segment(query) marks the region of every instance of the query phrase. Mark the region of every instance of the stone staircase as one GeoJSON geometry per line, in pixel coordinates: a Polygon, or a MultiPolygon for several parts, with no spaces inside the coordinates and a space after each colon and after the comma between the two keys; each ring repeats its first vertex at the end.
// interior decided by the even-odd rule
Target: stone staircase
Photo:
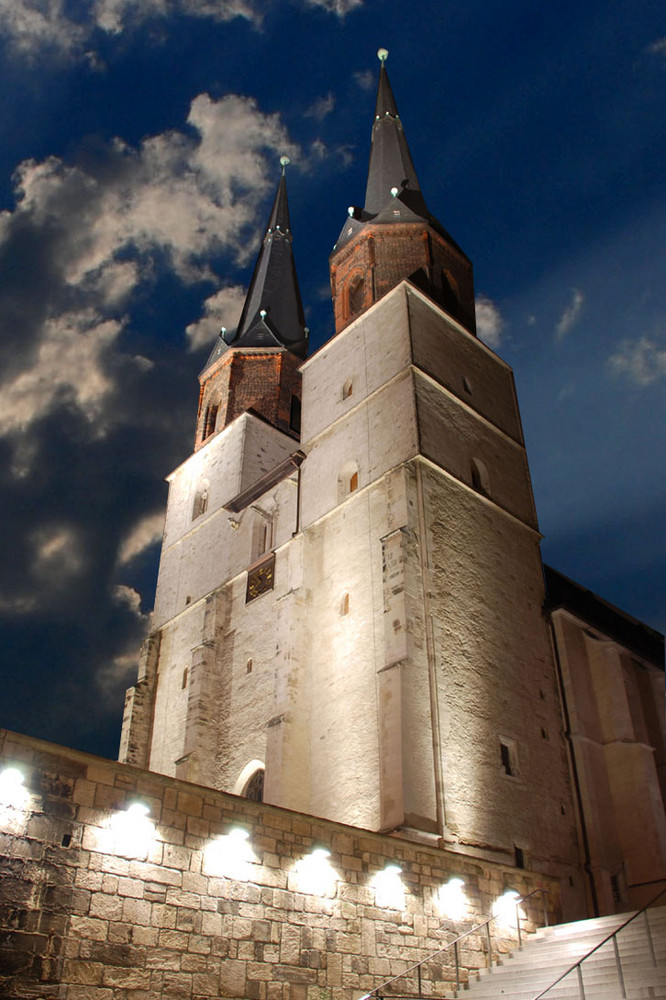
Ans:
{"type": "MultiPolygon", "coordinates": [[[[501,965],[480,972],[478,980],[471,983],[457,995],[466,1000],[496,1000],[503,997],[512,1000],[534,1000],[562,974],[628,919],[631,913],[587,920],[542,929],[501,965]]],[[[647,997],[666,999],[666,906],[647,911],[656,962],[653,966],[643,914],[618,933],[617,940],[625,987],[624,995],[619,982],[613,940],[608,941],[581,965],[584,993],[580,992],[578,977],[575,970],[545,994],[546,1000],[612,1000],[620,1000],[624,996],[629,1000],[647,997]]]]}

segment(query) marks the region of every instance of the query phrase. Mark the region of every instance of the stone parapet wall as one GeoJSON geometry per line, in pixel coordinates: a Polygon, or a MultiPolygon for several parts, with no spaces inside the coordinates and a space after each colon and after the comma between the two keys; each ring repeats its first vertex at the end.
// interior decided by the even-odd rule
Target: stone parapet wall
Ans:
{"type": "MultiPolygon", "coordinates": [[[[244,799],[0,730],[0,770],[13,765],[25,773],[23,800],[0,806],[0,996],[71,1000],[137,1000],[230,997],[270,1000],[354,1000],[439,949],[490,911],[494,899],[508,887],[525,894],[538,885],[547,888],[551,919],[559,914],[558,890],[554,881],[398,837],[371,833],[244,799]],[[438,888],[454,875],[464,879],[470,903],[470,920],[458,923],[442,918],[437,905],[438,888]],[[306,892],[301,861],[317,848],[328,850],[333,881],[306,892]],[[387,904],[372,879],[389,864],[400,865],[405,895],[399,906],[387,904]],[[217,839],[238,826],[248,831],[252,856],[234,864],[217,839]],[[151,809],[129,841],[124,843],[115,821],[137,799],[151,809]]],[[[424,994],[444,994],[455,976],[446,956],[423,970],[424,994]]],[[[484,937],[473,934],[461,947],[463,977],[486,962],[484,937]]],[[[494,935],[493,948],[508,950],[512,940],[494,935]]],[[[414,980],[401,981],[400,992],[416,993],[414,980]]],[[[537,903],[528,909],[528,927],[541,909],[537,903]]]]}

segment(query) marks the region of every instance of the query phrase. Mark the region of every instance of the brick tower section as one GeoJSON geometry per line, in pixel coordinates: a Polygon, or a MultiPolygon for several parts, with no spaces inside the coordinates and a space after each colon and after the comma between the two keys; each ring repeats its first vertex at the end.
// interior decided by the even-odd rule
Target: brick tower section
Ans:
{"type": "Polygon", "coordinates": [[[331,284],[337,334],[361,313],[407,277],[411,280],[468,330],[475,334],[474,290],[472,265],[466,256],[428,224],[399,222],[395,224],[366,225],[347,243],[330,256],[331,284]]]}
{"type": "Polygon", "coordinates": [[[285,348],[231,348],[220,357],[217,362],[202,374],[195,440],[195,452],[216,432],[220,431],[243,413],[251,411],[261,416],[274,426],[298,439],[300,431],[301,376],[298,368],[303,361],[285,348]]]}

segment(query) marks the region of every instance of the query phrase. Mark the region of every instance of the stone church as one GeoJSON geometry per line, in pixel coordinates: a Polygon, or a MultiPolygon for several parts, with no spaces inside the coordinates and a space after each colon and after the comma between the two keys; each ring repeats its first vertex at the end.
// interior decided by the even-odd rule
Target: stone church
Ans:
{"type": "Polygon", "coordinates": [[[512,370],[476,336],[472,263],[430,209],[421,190],[380,49],[381,65],[364,206],[349,208],[329,261],[336,334],[311,356],[295,266],[286,185],[286,158],[239,325],[233,334],[223,329],[202,372],[192,455],[171,474],[154,617],[135,686],[127,694],[119,765],[10,734],[3,735],[3,759],[32,768],[25,824],[12,813],[14,849],[36,840],[44,858],[68,875],[52,876],[61,899],[54,911],[35,901],[36,869],[16,876],[13,899],[16,911],[53,913],[38,951],[10,982],[19,996],[18,982],[65,984],[72,1000],[165,996],[245,996],[268,1000],[344,998],[375,988],[406,961],[442,947],[434,896],[452,874],[467,880],[471,914],[487,914],[494,896],[511,886],[524,894],[548,889],[551,915],[570,919],[640,907],[666,886],[666,853],[663,636],[541,563],[539,531],[512,370]],[[254,847],[248,876],[227,882],[209,870],[205,844],[239,818],[254,847]],[[107,850],[99,845],[116,811],[143,796],[159,846],[107,850]],[[295,885],[300,854],[326,846],[339,880],[317,909],[295,885]],[[365,882],[396,859],[410,899],[385,918],[365,882]]]}

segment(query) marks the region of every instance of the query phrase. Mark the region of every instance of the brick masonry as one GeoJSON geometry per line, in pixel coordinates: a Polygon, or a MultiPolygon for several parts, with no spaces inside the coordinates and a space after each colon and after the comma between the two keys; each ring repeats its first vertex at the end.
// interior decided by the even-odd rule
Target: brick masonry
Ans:
{"type": "Polygon", "coordinates": [[[257,413],[279,429],[297,436],[298,427],[293,427],[292,397],[301,398],[301,378],[298,370],[301,360],[286,349],[235,349],[231,348],[201,377],[201,384],[195,443],[196,451],[215,430],[221,430],[242,414],[251,410],[257,413]],[[209,415],[211,407],[216,408],[215,428],[211,431],[209,415]]]}
{"type": "Polygon", "coordinates": [[[363,311],[408,277],[473,334],[476,330],[472,264],[457,247],[428,224],[422,223],[407,224],[403,222],[393,225],[366,225],[359,232],[356,238],[333,253],[330,259],[330,269],[336,333],[342,330],[363,311]]]}
{"type": "MultiPolygon", "coordinates": [[[[441,850],[436,845],[368,832],[241,798],[0,730],[0,766],[17,765],[26,775],[27,800],[19,807],[0,807],[0,841],[3,877],[0,886],[0,996],[71,1000],[137,1000],[235,997],[256,1000],[353,1000],[434,952],[488,913],[494,899],[509,886],[524,894],[538,885],[547,888],[551,919],[560,912],[555,880],[441,850]],[[249,831],[255,859],[240,878],[223,874],[206,850],[209,844],[237,824],[249,831]],[[134,839],[129,847],[109,844],[109,821],[137,798],[149,806],[155,834],[147,849],[134,839]],[[336,880],[325,896],[304,892],[294,866],[317,846],[328,849],[336,880]],[[464,878],[471,907],[470,922],[456,924],[439,916],[437,890],[453,875],[464,878]],[[401,910],[381,905],[371,880],[390,863],[401,866],[406,899],[401,910]]],[[[455,975],[447,956],[424,968],[425,992],[446,993],[455,975]]],[[[486,962],[484,938],[474,934],[461,947],[463,978],[486,962]]],[[[495,936],[492,948],[506,952],[512,940],[495,936]]],[[[400,989],[415,995],[416,981],[407,976],[400,989]]],[[[529,927],[540,908],[528,907],[529,927]]]]}

